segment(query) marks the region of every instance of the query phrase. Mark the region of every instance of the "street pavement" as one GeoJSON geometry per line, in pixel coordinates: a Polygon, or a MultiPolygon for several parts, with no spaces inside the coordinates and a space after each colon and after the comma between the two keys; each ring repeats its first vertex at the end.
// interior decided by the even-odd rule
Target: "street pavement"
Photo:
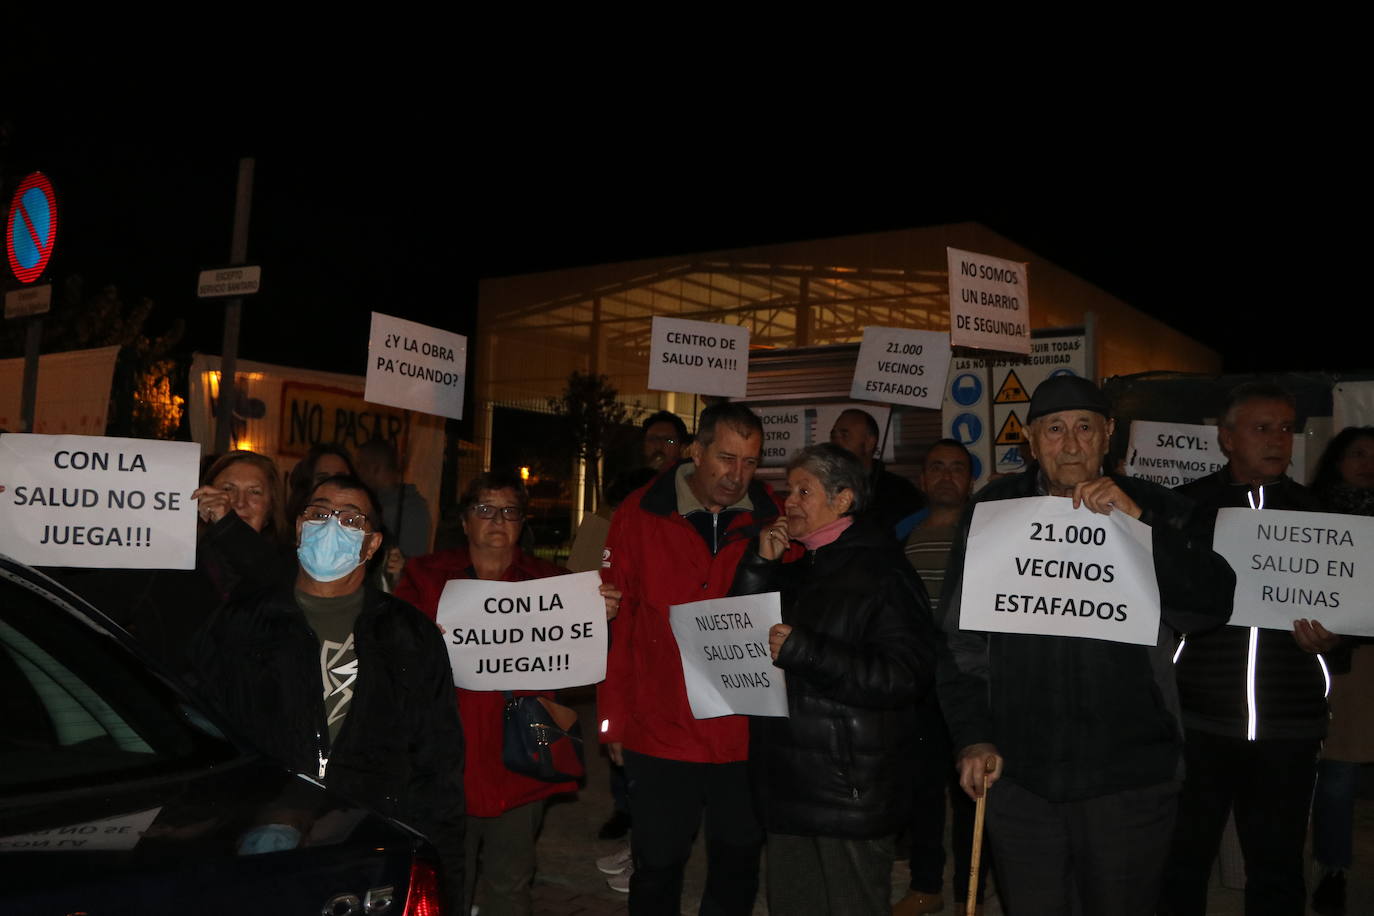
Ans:
{"type": "MultiPolygon", "coordinates": [[[[595,743],[595,720],[592,690],[564,691],[564,701],[577,708],[587,740],[587,783],[577,796],[550,804],[537,848],[538,868],[534,886],[534,911],[537,916],[608,916],[627,913],[627,897],[606,887],[606,877],[596,870],[594,860],[617,850],[618,842],[596,840],[597,830],[613,811],[608,784],[608,762],[595,743]]],[[[1364,791],[1356,812],[1356,865],[1349,878],[1348,914],[1374,913],[1374,799],[1374,792],[1364,791]]],[[[699,836],[686,873],[682,913],[697,914],[705,874],[704,843],[699,836]]],[[[1216,916],[1241,916],[1244,910],[1242,890],[1222,887],[1219,868],[1213,878],[1208,911],[1216,916]]],[[[906,893],[907,865],[899,860],[893,870],[893,901],[906,893]]],[[[1000,902],[995,896],[985,906],[985,916],[1003,916],[1000,902]]],[[[761,881],[760,895],[753,913],[763,916],[769,912],[764,901],[766,888],[761,881]]],[[[945,914],[956,916],[949,886],[947,867],[945,914]]]]}

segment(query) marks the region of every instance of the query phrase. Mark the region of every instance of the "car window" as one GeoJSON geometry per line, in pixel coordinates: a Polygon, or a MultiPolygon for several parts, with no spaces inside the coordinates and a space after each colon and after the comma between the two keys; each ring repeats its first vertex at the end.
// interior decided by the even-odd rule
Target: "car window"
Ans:
{"type": "Polygon", "coordinates": [[[180,696],[114,639],[78,618],[58,593],[46,593],[37,585],[7,572],[0,579],[0,695],[5,697],[4,727],[0,731],[0,793],[92,784],[92,777],[128,778],[210,764],[236,754],[232,747],[195,724],[180,696]]]}

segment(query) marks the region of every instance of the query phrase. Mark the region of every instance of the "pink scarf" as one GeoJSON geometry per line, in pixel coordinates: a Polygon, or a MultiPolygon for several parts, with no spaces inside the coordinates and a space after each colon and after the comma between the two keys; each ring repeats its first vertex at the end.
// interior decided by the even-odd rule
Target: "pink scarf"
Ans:
{"type": "Polygon", "coordinates": [[[809,551],[815,551],[834,542],[853,522],[853,516],[843,516],[838,519],[797,538],[809,551]]]}

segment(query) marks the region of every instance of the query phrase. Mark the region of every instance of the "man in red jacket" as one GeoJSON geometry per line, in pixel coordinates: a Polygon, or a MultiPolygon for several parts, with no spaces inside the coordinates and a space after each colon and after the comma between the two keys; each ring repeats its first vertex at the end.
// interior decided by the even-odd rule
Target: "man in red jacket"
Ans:
{"type": "Polygon", "coordinates": [[[691,715],[678,648],[669,623],[669,606],[727,596],[739,561],[751,539],[780,513],[772,491],[752,478],[759,461],[763,434],[760,418],[743,405],[723,403],[704,409],[688,457],[627,498],[613,517],[605,561],[610,580],[624,592],[619,615],[612,625],[607,677],[599,689],[600,737],[615,762],[624,764],[630,783],[634,870],[630,883],[631,914],[679,914],[684,869],[705,810],[708,871],[701,912],[748,915],[756,897],[762,830],[755,817],[747,780],[748,719],[737,715],[698,720],[691,715]]]}

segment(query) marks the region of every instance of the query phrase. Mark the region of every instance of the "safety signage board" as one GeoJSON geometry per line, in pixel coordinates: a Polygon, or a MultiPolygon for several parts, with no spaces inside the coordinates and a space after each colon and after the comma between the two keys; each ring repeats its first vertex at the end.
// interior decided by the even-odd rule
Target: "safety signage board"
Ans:
{"type": "Polygon", "coordinates": [[[40,172],[34,172],[23,179],[15,190],[6,219],[6,247],[8,260],[14,276],[22,283],[32,283],[40,277],[49,264],[53,251],[58,225],[58,210],[54,188],[49,179],[40,172]]]}
{"type": "Polygon", "coordinates": [[[979,480],[983,471],[1008,473],[1022,470],[1029,459],[1024,430],[1030,399],[1039,383],[1054,375],[1069,374],[1087,377],[1089,362],[1086,336],[1081,333],[1033,337],[1031,355],[993,360],[990,369],[987,360],[963,357],[951,361],[944,393],[942,425],[945,435],[966,444],[974,458],[974,481],[979,480]],[[989,398],[993,401],[990,415],[989,398]]]}

